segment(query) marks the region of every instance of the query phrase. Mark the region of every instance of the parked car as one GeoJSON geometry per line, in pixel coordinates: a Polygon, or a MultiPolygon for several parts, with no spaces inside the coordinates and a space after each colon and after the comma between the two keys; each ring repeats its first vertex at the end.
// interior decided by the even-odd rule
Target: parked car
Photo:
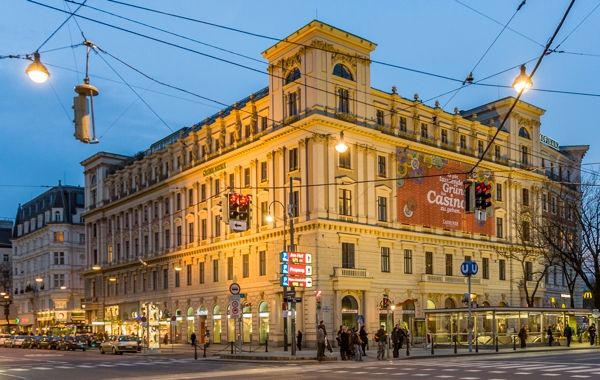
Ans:
{"type": "Polygon", "coordinates": [[[40,342],[42,341],[43,337],[41,336],[32,336],[31,339],[29,348],[36,348],[40,349],[40,342]]]}
{"type": "Polygon", "coordinates": [[[6,338],[5,337],[4,343],[4,347],[11,347],[11,349],[14,345],[14,335],[13,337],[12,335],[6,338]]]}
{"type": "Polygon", "coordinates": [[[80,349],[85,352],[87,345],[85,339],[79,336],[67,336],[56,345],[58,350],[64,349],[65,350],[73,350],[80,349]]]}
{"type": "Polygon", "coordinates": [[[110,335],[107,340],[103,342],[100,346],[100,353],[103,354],[107,352],[110,352],[116,355],[119,354],[121,355],[125,352],[129,352],[134,353],[138,352],[138,344],[137,337],[124,335],[110,335]]]}
{"type": "Polygon", "coordinates": [[[23,348],[31,348],[32,342],[34,337],[26,336],[22,343],[20,347],[23,348]]]}
{"type": "Polygon", "coordinates": [[[10,347],[18,347],[22,348],[23,344],[28,337],[29,336],[23,335],[18,335],[14,337],[12,346],[10,347]]]}
{"type": "Polygon", "coordinates": [[[13,337],[9,334],[2,334],[4,335],[0,335],[0,346],[4,346],[4,342],[6,341],[6,339],[13,337]]]}
{"type": "Polygon", "coordinates": [[[103,340],[99,339],[94,339],[89,343],[89,347],[92,348],[99,348],[103,340]]]}
{"type": "Polygon", "coordinates": [[[40,340],[38,344],[38,348],[42,348],[46,349],[50,348],[51,342],[52,344],[53,337],[49,336],[45,336],[40,340]]]}

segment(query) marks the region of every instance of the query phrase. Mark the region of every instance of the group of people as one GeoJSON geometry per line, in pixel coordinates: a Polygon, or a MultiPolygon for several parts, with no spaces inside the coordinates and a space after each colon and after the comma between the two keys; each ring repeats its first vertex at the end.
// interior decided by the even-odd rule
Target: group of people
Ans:
{"type": "MultiPolygon", "coordinates": [[[[566,346],[569,347],[571,343],[574,332],[574,329],[568,325],[563,327],[561,323],[548,326],[546,332],[548,341],[548,345],[551,346],[555,340],[555,335],[558,339],[559,337],[564,336],[566,340],[566,346]]],[[[528,326],[523,324],[518,334],[520,342],[520,347],[525,349],[528,336],[528,326]]],[[[596,328],[594,324],[593,324],[588,327],[587,331],[589,337],[590,345],[594,345],[596,334],[596,328]]],[[[580,327],[576,333],[581,336],[584,330],[580,327]]]]}

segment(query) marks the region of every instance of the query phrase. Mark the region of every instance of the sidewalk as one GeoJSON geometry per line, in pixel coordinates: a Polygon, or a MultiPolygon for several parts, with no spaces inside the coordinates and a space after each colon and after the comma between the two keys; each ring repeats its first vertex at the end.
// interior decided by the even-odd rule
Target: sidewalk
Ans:
{"type": "MultiPolygon", "coordinates": [[[[246,343],[243,347],[244,352],[235,352],[231,355],[231,346],[211,344],[206,351],[205,358],[203,346],[199,345],[197,349],[198,360],[255,362],[259,360],[269,362],[298,362],[303,364],[318,363],[316,359],[316,348],[306,348],[301,351],[296,350],[296,355],[292,356],[290,346],[286,352],[282,347],[268,347],[267,353],[264,346],[252,346],[252,352],[248,352],[251,346],[246,343]]],[[[468,351],[468,346],[458,345],[456,355],[454,351],[454,346],[435,347],[433,356],[430,348],[412,347],[407,357],[406,345],[399,352],[399,358],[394,359],[391,347],[389,353],[390,360],[411,360],[438,357],[475,356],[511,354],[521,352],[540,352],[590,349],[590,344],[573,342],[570,347],[562,346],[529,346],[522,350],[518,345],[514,351],[514,345],[500,345],[497,353],[494,346],[479,347],[478,353],[474,345],[472,353],[468,351]]],[[[151,355],[175,355],[194,358],[194,348],[187,344],[176,344],[161,347],[161,353],[151,355]]],[[[341,360],[338,348],[334,348],[332,353],[326,350],[326,362],[341,360]]],[[[363,357],[363,361],[377,362],[377,350],[367,350],[367,355],[363,357]]]]}

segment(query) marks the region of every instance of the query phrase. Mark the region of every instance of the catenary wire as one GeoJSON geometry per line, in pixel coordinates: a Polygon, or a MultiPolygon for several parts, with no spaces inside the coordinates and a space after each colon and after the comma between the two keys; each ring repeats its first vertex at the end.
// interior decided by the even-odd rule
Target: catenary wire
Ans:
{"type": "Polygon", "coordinates": [[[36,50],[36,53],[65,25],[71,17],[73,17],[78,10],[88,1],[84,0],[82,4],[78,6],[76,10],[73,12],[64,12],[69,13],[69,15],[59,26],[36,50]]]}

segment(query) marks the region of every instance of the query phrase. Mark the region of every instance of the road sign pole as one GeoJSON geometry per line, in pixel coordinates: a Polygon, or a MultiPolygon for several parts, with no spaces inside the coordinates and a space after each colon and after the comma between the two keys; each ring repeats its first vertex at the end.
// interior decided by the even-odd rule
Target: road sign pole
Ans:
{"type": "Polygon", "coordinates": [[[469,351],[471,354],[472,350],[472,338],[473,332],[472,315],[471,294],[471,275],[468,275],[468,279],[467,277],[468,283],[468,333],[469,351]]]}
{"type": "MultiPolygon", "coordinates": [[[[292,177],[288,180],[290,181],[289,192],[289,201],[288,206],[289,210],[290,230],[290,251],[295,253],[294,234],[294,211],[293,207],[297,207],[294,203],[293,192],[293,183],[295,179],[292,177]]],[[[295,302],[292,302],[291,305],[292,318],[291,322],[292,336],[292,342],[291,355],[294,356],[296,355],[296,337],[295,330],[296,332],[295,313],[295,302]]],[[[295,289],[292,287],[293,291],[295,289]]]]}

